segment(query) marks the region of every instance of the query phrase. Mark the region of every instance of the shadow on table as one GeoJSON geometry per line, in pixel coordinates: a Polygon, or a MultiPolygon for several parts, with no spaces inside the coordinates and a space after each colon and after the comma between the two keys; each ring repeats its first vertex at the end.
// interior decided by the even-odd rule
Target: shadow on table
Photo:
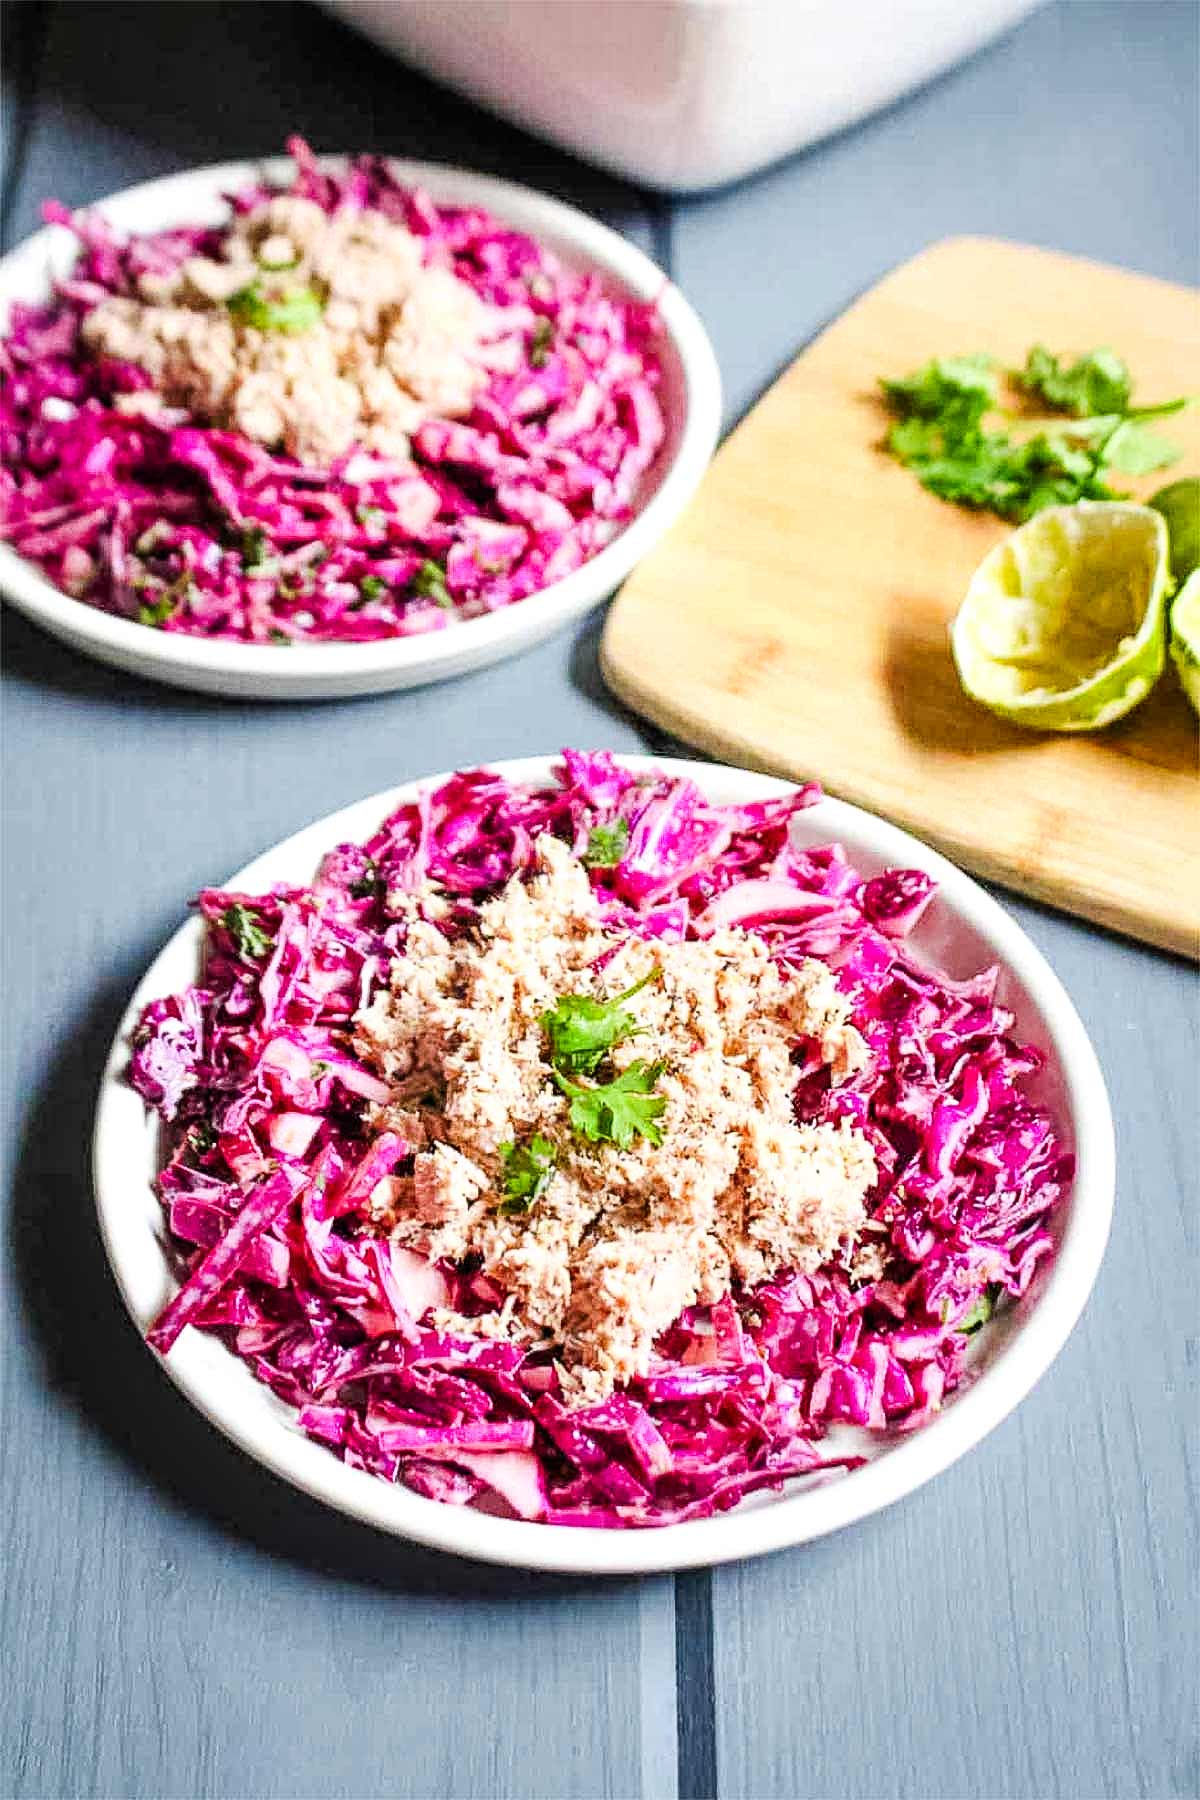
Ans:
{"type": "Polygon", "coordinates": [[[638,734],[647,753],[657,756],[695,758],[699,752],[635,712],[605,683],[601,669],[600,648],[607,612],[605,608],[593,616],[578,632],[570,648],[568,672],[572,686],[588,701],[638,734]]]}
{"type": "Polygon", "coordinates": [[[597,170],[486,113],[411,69],[314,5],[292,3],[267,6],[203,3],[149,8],[132,0],[102,6],[60,6],[52,18],[37,74],[39,105],[52,95],[79,121],[83,133],[122,144],[122,162],[147,174],[240,157],[282,152],[287,135],[299,132],[321,151],[366,149],[487,169],[536,186],[623,224],[657,219],[662,205],[634,185],[597,170]],[[219,52],[221,77],[217,89],[194,78],[219,52]]]}
{"type": "Polygon", "coordinates": [[[675,741],[651,722],[638,716],[606,685],[602,674],[599,651],[607,612],[606,608],[594,614],[576,633],[570,647],[568,662],[568,676],[573,688],[589,703],[638,734],[647,750],[654,754],[686,754],[675,741]]]}
{"type": "Polygon", "coordinates": [[[469,1562],[397,1540],[337,1514],[273,1476],[223,1439],[170,1384],[123,1310],[102,1246],[92,1200],[90,1145],[96,1077],[135,980],[131,973],[106,985],[56,1055],[29,1115],[19,1150],[10,1230],[12,1263],[52,1389],[59,1400],[85,1415],[137,1474],[153,1483],[172,1506],[203,1517],[264,1552],[342,1578],[398,1592],[506,1600],[569,1593],[587,1585],[582,1578],[532,1574],[469,1562]]]}
{"type": "MultiPolygon", "coordinates": [[[[263,721],[332,709],[344,711],[406,702],[413,690],[394,690],[347,699],[297,700],[282,702],[212,695],[177,688],[110,667],[58,641],[10,607],[3,614],[4,666],[9,680],[76,700],[122,706],[136,712],[170,710],[173,716],[219,723],[222,715],[254,716],[263,721]]],[[[581,625],[561,627],[563,637],[573,633],[567,654],[567,675],[573,689],[590,704],[637,733],[651,752],[659,754],[690,754],[673,739],[633,713],[606,687],[600,670],[599,645],[605,616],[601,613],[581,625]]],[[[466,674],[443,677],[429,686],[451,688],[466,683],[486,684],[490,677],[503,679],[506,665],[520,681],[521,656],[466,674]]]]}
{"type": "Polygon", "coordinates": [[[203,715],[235,709],[260,708],[262,702],[206,695],[164,685],[100,662],[61,642],[9,606],[3,614],[3,663],[8,679],[78,700],[116,702],[136,709],[162,706],[167,696],[178,711],[203,715]]]}

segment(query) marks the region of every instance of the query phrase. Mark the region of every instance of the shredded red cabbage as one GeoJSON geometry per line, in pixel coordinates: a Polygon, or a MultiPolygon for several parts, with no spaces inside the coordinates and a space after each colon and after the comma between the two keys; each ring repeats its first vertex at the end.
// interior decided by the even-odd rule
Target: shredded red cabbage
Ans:
{"type": "Polygon", "coordinates": [[[201,983],[147,1007],[135,1034],[131,1081],[167,1123],[170,1153],[158,1181],[183,1284],[148,1337],[164,1355],[187,1325],[214,1332],[296,1411],[299,1426],[349,1463],[436,1499],[567,1525],[648,1526],[705,1516],[794,1477],[861,1462],[821,1441],[835,1424],[893,1434],[925,1424],[964,1377],[968,1340],[1005,1296],[1021,1296],[1052,1243],[1046,1220],[1073,1173],[1047,1114],[1023,1090],[1040,1056],[1012,1040],[1012,1016],[994,1001],[995,971],[959,983],[921,964],[902,941],[935,892],[925,874],[900,869],[864,882],[838,845],[799,848],[788,827],[818,790],[743,806],[713,806],[690,781],[630,773],[609,755],[566,752],[552,787],[518,786],[483,768],[456,775],[395,812],[365,843],[332,849],[311,887],[200,895],[207,942],[201,983]],[[621,863],[591,873],[608,927],[669,939],[734,924],[762,934],[781,963],[816,954],[834,968],[872,1053],[869,1068],[836,1089],[818,1058],[802,1073],[796,1108],[803,1119],[849,1120],[871,1140],[879,1172],[858,1250],[812,1275],[787,1275],[687,1312],[660,1338],[650,1372],[596,1407],[567,1410],[548,1351],[437,1331],[428,1314],[443,1304],[471,1317],[495,1308],[503,1296],[476,1268],[432,1264],[364,1228],[361,1209],[374,1184],[404,1163],[403,1140],[364,1131],[363,1105],[387,1089],[348,1049],[350,1024],[403,946],[403,929],[387,899],[430,882],[450,904],[445,929],[460,929],[504,882],[531,869],[535,838],[549,831],[583,854],[597,825],[626,843],[621,863]]]}
{"type": "MultiPolygon", "coordinates": [[[[99,301],[134,292],[139,274],[168,271],[193,254],[214,254],[220,233],[197,226],[120,241],[99,217],[47,205],[46,218],[73,228],[82,243],[77,265],[46,309],[15,305],[0,350],[0,534],[68,594],[161,631],[262,643],[376,640],[427,632],[516,603],[572,572],[604,546],[634,510],[638,489],[663,442],[656,311],[566,269],[537,242],[479,209],[441,206],[399,182],[386,158],[359,156],[342,176],[324,171],[301,140],[290,140],[297,173],[289,191],[325,208],[374,208],[422,238],[427,262],[447,266],[502,314],[524,346],[523,367],[490,376],[467,420],[430,419],[417,430],[408,463],[353,450],[326,469],[308,466],[181,412],[166,423],[116,410],[116,396],[151,385],[147,374],[133,364],[93,360],[80,345],[79,323],[99,301]]],[[[233,208],[246,210],[271,197],[261,186],[230,197],[233,208]]]]}

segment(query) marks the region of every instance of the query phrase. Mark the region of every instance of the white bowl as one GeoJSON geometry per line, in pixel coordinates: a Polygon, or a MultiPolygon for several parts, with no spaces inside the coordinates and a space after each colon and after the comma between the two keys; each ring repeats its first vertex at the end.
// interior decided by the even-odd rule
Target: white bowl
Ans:
{"type": "MultiPolygon", "coordinates": [[[[0,544],[0,589],[11,603],[55,636],[92,656],[130,672],[196,690],[250,699],[310,699],[401,689],[480,667],[534,644],[603,601],[670,526],[695,491],[712,456],[721,420],[720,376],[708,335],[690,304],[655,264],[627,240],[575,208],[519,185],[443,165],[396,161],[399,179],[424,188],[437,203],[481,206],[548,246],[571,268],[597,271],[608,283],[642,301],[657,300],[663,328],[661,397],[667,429],[665,444],[644,482],[635,516],[603,550],[577,570],[524,601],[434,633],[381,642],[259,646],[166,634],[86,605],[57,589],[35,566],[0,544]]],[[[211,166],[143,184],[96,203],[94,208],[122,232],[146,233],[188,223],[221,224],[229,214],[222,196],[263,178],[283,184],[293,172],[289,158],[211,166]]],[[[0,262],[0,332],[14,301],[44,305],[51,297],[52,280],[71,267],[76,241],[65,227],[53,226],[36,234],[0,262]]],[[[321,158],[326,167],[344,166],[345,157],[321,158]]]]}
{"type": "MultiPolygon", "coordinates": [[[[434,1502],[347,1466],[296,1428],[292,1413],[215,1337],[187,1329],[164,1362],[166,1371],[203,1414],[255,1458],[298,1487],[356,1518],[424,1544],[495,1563],[551,1570],[609,1574],[660,1571],[747,1557],[817,1537],[865,1516],[910,1492],[961,1456],[1004,1419],[1048,1368],[1076,1322],[1096,1277],[1109,1231],[1115,1181],[1112,1119],[1102,1074],[1081,1021],[1052,969],[1004,909],[963,872],[901,830],[847,803],[825,798],[795,821],[801,842],[840,841],[867,875],[898,865],[924,869],[941,889],[911,940],[919,952],[959,978],[999,963],[998,997],[1016,1013],[1018,1036],[1043,1048],[1047,1062],[1032,1091],[1052,1111],[1064,1144],[1078,1159],[1073,1188],[1052,1219],[1057,1251],[1029,1294],[979,1335],[971,1376],[932,1423],[906,1437],[854,1436],[871,1461],[851,1473],[782,1495],[760,1494],[713,1518],[657,1528],[621,1531],[520,1522],[434,1502]]],[[[202,931],[194,918],[179,930],[151,966],[129,1004],[102,1077],[94,1141],[94,1175],[101,1231],[125,1303],[143,1335],[177,1287],[167,1262],[161,1208],[151,1186],[159,1165],[159,1129],[125,1079],[131,1031],[145,1003],[186,986],[196,976],[202,931]]],[[[228,886],[254,892],[278,882],[307,883],[327,847],[365,837],[421,784],[411,783],[351,806],[294,835],[231,877],[228,886]]],[[[621,757],[625,765],[690,775],[715,802],[746,802],[787,792],[789,784],[759,774],[679,760],[621,757]]],[[[511,780],[547,779],[552,757],[496,764],[511,780]]]]}

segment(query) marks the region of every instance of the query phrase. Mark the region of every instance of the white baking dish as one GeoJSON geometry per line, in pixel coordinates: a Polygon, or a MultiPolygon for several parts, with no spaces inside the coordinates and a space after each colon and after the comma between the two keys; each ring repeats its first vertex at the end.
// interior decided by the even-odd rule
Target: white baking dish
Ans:
{"type": "Polygon", "coordinates": [[[325,0],[330,9],[406,60],[537,134],[637,181],[676,191],[696,191],[739,178],[874,111],[959,61],[1034,10],[1041,0],[325,0]]]}

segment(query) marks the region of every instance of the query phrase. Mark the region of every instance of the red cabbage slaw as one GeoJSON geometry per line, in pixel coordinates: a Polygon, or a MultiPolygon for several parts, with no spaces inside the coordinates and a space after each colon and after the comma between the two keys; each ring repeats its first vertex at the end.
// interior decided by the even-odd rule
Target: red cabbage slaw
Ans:
{"type": "Polygon", "coordinates": [[[547,250],[479,208],[440,206],[399,181],[387,159],[361,155],[340,175],[324,170],[301,139],[292,139],[296,176],[289,190],[253,186],[229,198],[243,212],[287,190],[325,208],[372,207],[422,238],[427,262],[445,265],[504,315],[525,344],[524,367],[490,377],[467,420],[428,420],[415,434],[408,464],[352,451],[327,468],[311,467],[181,413],[169,424],[115,410],[115,396],[152,385],[133,364],[90,359],[80,345],[80,320],[108,295],[130,293],[140,273],[168,271],[191,254],[214,254],[221,233],[197,226],[120,241],[99,217],[47,205],[47,220],[71,226],[82,243],[78,263],[48,308],[15,305],[0,351],[0,534],[60,587],[88,603],[163,631],[264,644],[327,640],[362,642],[431,632],[518,602],[581,567],[632,516],[640,485],[663,443],[656,310],[562,267],[547,250]]]}
{"type": "Polygon", "coordinates": [[[917,961],[904,941],[936,894],[926,874],[898,869],[864,881],[837,845],[798,848],[789,822],[820,796],[815,786],[751,805],[711,805],[691,781],[627,771],[610,754],[565,751],[552,786],[519,785],[483,768],[458,774],[395,811],[363,845],[341,844],[325,856],[313,885],[255,895],[209,890],[199,896],[207,943],[200,984],[148,1005],[135,1032],[130,1078],[166,1123],[169,1154],[158,1184],[183,1285],[147,1336],[164,1356],[187,1325],[216,1333],[297,1415],[298,1426],[352,1465],[439,1501],[570,1526],[641,1527],[702,1518],[791,1478],[862,1462],[822,1441],[840,1424],[891,1435],[925,1425],[964,1378],[969,1340],[1005,1296],[1020,1297],[1053,1245],[1047,1219],[1074,1171],[1048,1116],[1024,1091],[1040,1054],[1012,1040],[1013,1016],[995,1002],[995,970],[956,982],[917,961]],[[879,1171],[861,1241],[878,1244],[877,1268],[865,1277],[845,1257],[810,1275],[789,1274],[685,1312],[658,1342],[650,1371],[598,1406],[567,1410],[548,1350],[438,1330],[428,1314],[444,1304],[470,1316],[496,1309],[503,1295],[477,1267],[435,1265],[363,1228],[362,1205],[378,1181],[404,1165],[404,1141],[363,1131],[363,1105],[388,1089],[349,1049],[349,1024],[403,950],[403,927],[387,900],[429,882],[448,904],[445,930],[468,928],[483,900],[531,868],[536,837],[551,831],[582,855],[596,825],[615,827],[621,862],[590,873],[606,926],[648,937],[679,938],[730,924],[762,934],[781,963],[816,955],[834,968],[872,1053],[868,1068],[835,1090],[819,1057],[798,1049],[797,1114],[813,1120],[849,1120],[870,1139],[879,1171]]]}

